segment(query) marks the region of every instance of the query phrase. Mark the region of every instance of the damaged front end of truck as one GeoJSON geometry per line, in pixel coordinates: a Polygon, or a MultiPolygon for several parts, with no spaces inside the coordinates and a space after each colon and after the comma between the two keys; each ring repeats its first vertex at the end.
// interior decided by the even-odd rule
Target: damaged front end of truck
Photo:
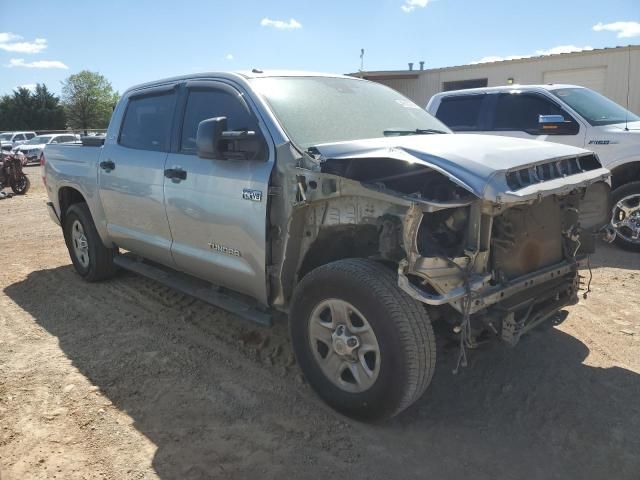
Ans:
{"type": "Polygon", "coordinates": [[[463,346],[472,347],[484,337],[494,335],[514,346],[522,334],[578,299],[580,262],[594,251],[595,239],[607,221],[609,209],[609,173],[592,153],[570,147],[494,137],[466,135],[429,135],[318,145],[308,152],[312,162],[300,161],[287,182],[293,199],[285,235],[278,235],[280,289],[276,291],[282,303],[299,278],[317,266],[340,258],[357,257],[373,258],[397,270],[399,287],[412,297],[426,305],[432,320],[444,322],[460,337],[463,346]]]}

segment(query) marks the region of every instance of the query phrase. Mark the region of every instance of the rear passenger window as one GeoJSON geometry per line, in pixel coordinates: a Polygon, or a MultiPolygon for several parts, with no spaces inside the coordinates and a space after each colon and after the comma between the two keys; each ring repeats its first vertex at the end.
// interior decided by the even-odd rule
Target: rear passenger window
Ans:
{"type": "Polygon", "coordinates": [[[493,130],[512,131],[522,131],[536,134],[539,129],[539,115],[562,115],[566,121],[575,123],[575,133],[578,133],[579,127],[573,118],[559,107],[550,101],[538,95],[524,94],[500,94],[497,100],[495,112],[493,130]]]}
{"type": "Polygon", "coordinates": [[[174,92],[164,94],[130,98],[120,132],[119,143],[123,146],[137,149],[161,151],[168,151],[175,99],[174,92]]]}
{"type": "Polygon", "coordinates": [[[471,131],[480,129],[480,115],[482,105],[485,95],[463,95],[465,96],[449,97],[443,98],[436,114],[437,118],[454,131],[471,131]]]}
{"type": "Polygon", "coordinates": [[[192,89],[189,94],[182,128],[181,149],[182,153],[196,153],[196,136],[199,123],[204,120],[216,117],[227,117],[227,129],[231,131],[258,130],[254,118],[250,115],[245,106],[237,97],[226,91],[213,89],[192,89]]]}
{"type": "Polygon", "coordinates": [[[26,136],[27,139],[31,139],[35,137],[35,134],[31,133],[27,133],[26,136]]]}

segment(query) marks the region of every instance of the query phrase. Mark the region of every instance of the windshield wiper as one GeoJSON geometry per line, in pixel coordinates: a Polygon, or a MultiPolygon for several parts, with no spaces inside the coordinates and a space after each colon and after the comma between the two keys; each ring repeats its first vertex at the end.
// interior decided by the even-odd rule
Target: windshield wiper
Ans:
{"type": "Polygon", "coordinates": [[[383,130],[384,136],[399,136],[412,135],[435,134],[446,134],[447,132],[441,130],[433,129],[417,129],[411,130],[395,129],[383,130]]]}

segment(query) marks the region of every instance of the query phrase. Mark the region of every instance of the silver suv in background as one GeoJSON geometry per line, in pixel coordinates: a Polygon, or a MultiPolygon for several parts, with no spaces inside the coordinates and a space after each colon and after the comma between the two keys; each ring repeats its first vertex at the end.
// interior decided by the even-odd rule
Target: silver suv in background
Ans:
{"type": "Polygon", "coordinates": [[[616,233],[615,241],[621,247],[640,252],[640,117],[593,90],[573,85],[550,84],[546,85],[519,85],[483,88],[444,92],[434,95],[425,109],[456,132],[488,134],[547,141],[587,148],[597,153],[602,165],[612,171],[612,189],[611,229],[616,233]]]}
{"type": "Polygon", "coordinates": [[[13,132],[6,132],[0,133],[0,148],[4,151],[11,150],[15,147],[35,137],[36,133],[32,131],[17,131],[13,132]]]}

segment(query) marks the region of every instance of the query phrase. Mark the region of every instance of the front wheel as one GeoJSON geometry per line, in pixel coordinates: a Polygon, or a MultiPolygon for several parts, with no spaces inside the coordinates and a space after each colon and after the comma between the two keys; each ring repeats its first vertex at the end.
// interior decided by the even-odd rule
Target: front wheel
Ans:
{"type": "Polygon", "coordinates": [[[25,174],[18,176],[18,178],[10,180],[10,186],[15,195],[22,195],[26,194],[30,187],[30,180],[25,174]]]}
{"type": "Polygon", "coordinates": [[[612,192],[612,217],[611,224],[616,233],[615,243],[619,246],[628,250],[636,251],[640,251],[640,181],[635,181],[621,186],[612,192]]]}
{"type": "Polygon", "coordinates": [[[424,307],[398,288],[396,273],[373,261],[362,259],[349,259],[334,262],[316,269],[303,278],[295,291],[290,314],[290,326],[293,345],[297,360],[311,387],[332,407],[345,414],[356,418],[372,420],[392,417],[408,407],[422,395],[431,380],[435,365],[435,343],[433,330],[424,307]]]}

